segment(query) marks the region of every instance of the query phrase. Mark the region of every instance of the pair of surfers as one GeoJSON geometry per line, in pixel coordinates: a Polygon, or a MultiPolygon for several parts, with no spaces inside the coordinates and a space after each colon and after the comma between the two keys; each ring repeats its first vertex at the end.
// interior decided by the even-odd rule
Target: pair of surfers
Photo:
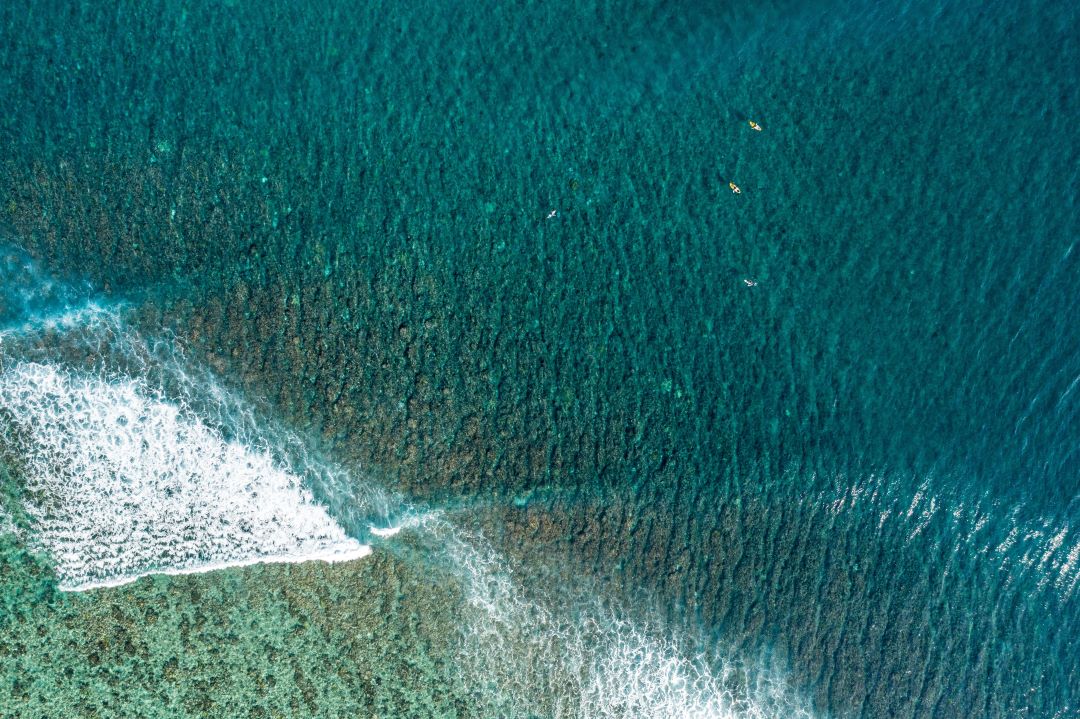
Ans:
{"type": "MultiPolygon", "coordinates": [[[[734,194],[741,194],[741,190],[733,181],[729,181],[729,187],[734,194]]],[[[761,132],[762,128],[759,124],[752,120],[748,120],[748,123],[751,128],[756,131],[761,132]]]]}

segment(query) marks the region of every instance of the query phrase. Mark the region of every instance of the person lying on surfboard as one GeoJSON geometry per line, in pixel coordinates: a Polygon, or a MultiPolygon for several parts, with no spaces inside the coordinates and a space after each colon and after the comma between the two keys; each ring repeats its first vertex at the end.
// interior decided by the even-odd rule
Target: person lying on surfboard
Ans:
{"type": "Polygon", "coordinates": [[[733,193],[737,194],[741,194],[741,189],[733,182],[729,182],[729,187],[732,191],[733,193]]]}
{"type": "Polygon", "coordinates": [[[748,122],[751,128],[756,131],[762,131],[762,127],[759,124],[752,120],[748,120],[748,122]]]}

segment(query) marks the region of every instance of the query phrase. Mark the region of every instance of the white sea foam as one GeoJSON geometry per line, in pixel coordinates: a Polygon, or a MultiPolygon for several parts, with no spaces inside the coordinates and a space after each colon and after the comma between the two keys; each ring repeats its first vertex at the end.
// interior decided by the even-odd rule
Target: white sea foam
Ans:
{"type": "MultiPolygon", "coordinates": [[[[389,542],[408,529],[440,565],[448,567],[464,592],[458,665],[479,706],[491,716],[543,716],[558,719],[704,719],[811,716],[774,675],[690,651],[662,631],[630,621],[628,613],[577,592],[526,591],[508,563],[480,535],[459,530],[440,511],[418,512],[311,452],[296,434],[269,425],[207,372],[186,361],[178,347],[166,339],[149,341],[126,325],[118,311],[90,302],[73,309],[61,287],[49,285],[60,301],[36,305],[32,279],[22,278],[14,313],[8,310],[0,337],[0,457],[16,468],[22,535],[52,555],[62,589],[77,590],[122,584],[151,573],[180,574],[262,562],[355,559],[371,551],[342,527],[389,542]]],[[[33,267],[8,261],[0,270],[33,272],[33,267]]],[[[14,528],[10,517],[0,512],[0,533],[14,528]]]]}
{"type": "Polygon", "coordinates": [[[349,493],[347,517],[386,517],[387,499],[373,487],[352,488],[348,472],[294,451],[304,445],[294,434],[262,424],[254,411],[218,384],[210,374],[190,365],[176,345],[163,337],[150,342],[126,325],[119,311],[91,302],[51,314],[39,311],[22,291],[13,319],[0,332],[0,457],[16,469],[27,538],[52,557],[61,589],[80,590],[121,584],[152,573],[188,573],[261,562],[336,561],[360,558],[371,549],[350,535],[312,494],[312,487],[327,487],[330,500],[341,500],[334,493],[349,493]]]}
{"type": "Polygon", "coordinates": [[[2,507],[0,507],[0,535],[15,534],[17,533],[17,529],[13,519],[9,513],[2,507]]]}
{"type": "Polygon", "coordinates": [[[812,715],[775,675],[690,652],[663,632],[631,621],[627,614],[567,588],[543,601],[536,592],[526,592],[509,565],[480,535],[462,531],[437,518],[426,525],[460,577],[467,604],[461,620],[464,635],[458,659],[467,684],[477,688],[478,700],[491,716],[543,716],[558,719],[721,719],[729,717],[808,717],[812,715]]]}
{"type": "Polygon", "coordinates": [[[36,540],[54,558],[61,587],[70,590],[122,583],[155,572],[188,572],[261,561],[340,560],[363,556],[368,548],[346,535],[340,526],[316,503],[300,477],[277,465],[267,451],[243,446],[202,422],[182,405],[167,401],[138,378],[105,380],[60,367],[22,361],[0,373],[0,408],[14,429],[7,451],[14,455],[24,484],[23,501],[36,540]]]}
{"type": "Polygon", "coordinates": [[[442,512],[438,510],[431,510],[420,512],[415,511],[403,506],[400,511],[400,517],[397,522],[391,525],[369,525],[368,530],[372,536],[385,539],[395,536],[404,530],[422,528],[442,517],[442,512]]]}

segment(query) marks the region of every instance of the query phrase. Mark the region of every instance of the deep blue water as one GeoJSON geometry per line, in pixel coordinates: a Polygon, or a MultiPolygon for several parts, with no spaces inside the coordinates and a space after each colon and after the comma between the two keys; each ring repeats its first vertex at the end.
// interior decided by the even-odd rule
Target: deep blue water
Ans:
{"type": "MultiPolygon", "coordinates": [[[[1080,9],[1067,2],[820,1],[757,3],[524,3],[488,8],[462,1],[332,8],[165,2],[107,12],[91,4],[11,3],[0,9],[0,136],[4,238],[70,284],[143,305],[146,325],[168,324],[229,383],[265,401],[288,422],[322,438],[330,454],[374,468],[382,482],[423,504],[507,504],[502,544],[509,554],[590,573],[616,591],[647,594],[673,624],[689,626],[713,645],[771,658],[818,713],[842,716],[1080,717],[1080,252],[1080,132],[1080,9]],[[566,531],[536,529],[538,515],[566,531]]],[[[28,286],[8,283],[0,318],[20,317],[28,286]]]]}

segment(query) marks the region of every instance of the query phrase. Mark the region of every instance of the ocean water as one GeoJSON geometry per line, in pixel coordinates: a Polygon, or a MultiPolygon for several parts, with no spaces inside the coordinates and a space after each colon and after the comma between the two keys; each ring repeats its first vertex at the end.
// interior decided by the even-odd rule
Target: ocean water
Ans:
{"type": "Polygon", "coordinates": [[[45,2],[0,4],[0,589],[0,716],[681,717],[1080,717],[1080,257],[1079,10],[1068,2],[940,1],[708,3],[369,3],[360,5],[224,2],[45,2]]]}

